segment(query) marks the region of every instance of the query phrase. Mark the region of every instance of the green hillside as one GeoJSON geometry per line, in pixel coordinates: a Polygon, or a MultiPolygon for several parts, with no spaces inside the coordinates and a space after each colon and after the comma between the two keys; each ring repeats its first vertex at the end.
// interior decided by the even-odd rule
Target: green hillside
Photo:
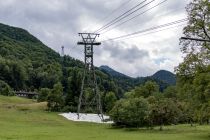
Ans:
{"type": "Polygon", "coordinates": [[[20,28],[17,28],[2,24],[0,24],[0,53],[2,57],[10,59],[27,60],[35,67],[45,64],[55,62],[59,62],[60,58],[59,54],[45,45],[40,41],[25,30],[20,28]]]}

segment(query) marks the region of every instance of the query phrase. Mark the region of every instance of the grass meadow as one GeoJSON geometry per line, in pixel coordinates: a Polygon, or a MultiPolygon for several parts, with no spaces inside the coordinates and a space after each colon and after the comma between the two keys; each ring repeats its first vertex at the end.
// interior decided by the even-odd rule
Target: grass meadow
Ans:
{"type": "Polygon", "coordinates": [[[109,124],[100,124],[79,122],[75,122],[69,121],[64,118],[56,113],[46,112],[46,103],[37,103],[33,100],[25,99],[17,97],[8,97],[0,96],[0,140],[210,140],[210,126],[199,126],[199,125],[192,127],[189,125],[181,125],[165,126],[163,131],[159,131],[158,127],[153,130],[149,130],[145,128],[139,129],[114,128],[109,124]]]}

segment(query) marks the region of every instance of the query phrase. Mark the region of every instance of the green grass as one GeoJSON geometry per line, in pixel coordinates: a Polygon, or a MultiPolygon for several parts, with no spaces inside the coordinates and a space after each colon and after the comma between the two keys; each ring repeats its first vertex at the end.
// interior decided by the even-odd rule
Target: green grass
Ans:
{"type": "Polygon", "coordinates": [[[0,140],[210,140],[210,126],[201,126],[191,127],[189,125],[166,126],[164,131],[159,131],[157,127],[155,130],[139,129],[117,129],[113,128],[109,125],[89,123],[85,123],[75,122],[69,121],[64,118],[56,113],[51,113],[44,111],[47,103],[40,103],[38,104],[32,100],[29,100],[16,97],[6,97],[0,96],[0,140]]]}

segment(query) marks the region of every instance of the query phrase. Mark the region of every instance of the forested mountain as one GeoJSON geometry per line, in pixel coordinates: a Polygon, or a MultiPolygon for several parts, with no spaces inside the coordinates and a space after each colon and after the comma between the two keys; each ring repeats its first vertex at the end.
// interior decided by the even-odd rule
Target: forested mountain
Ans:
{"type": "Polygon", "coordinates": [[[70,57],[66,57],[63,61],[59,54],[50,48],[45,45],[40,41],[25,30],[18,28],[12,27],[2,24],[0,24],[0,71],[1,71],[0,75],[0,79],[9,84],[15,90],[31,90],[38,89],[44,87],[52,88],[54,84],[61,81],[63,74],[62,69],[62,65],[68,66],[72,66],[76,65],[80,68],[83,63],[70,57]]]}
{"type": "Polygon", "coordinates": [[[122,85],[122,87],[127,87],[128,89],[131,88],[131,89],[140,84],[142,84],[146,82],[147,81],[154,81],[158,83],[161,91],[167,87],[167,86],[171,85],[175,85],[176,83],[176,78],[175,74],[174,74],[170,72],[165,70],[161,70],[152,75],[153,76],[141,77],[133,78],[121,73],[114,70],[108,66],[100,66],[99,69],[111,76],[118,81],[118,83],[122,85]]]}
{"type": "Polygon", "coordinates": [[[119,77],[128,78],[132,78],[130,77],[115,70],[106,65],[103,65],[99,67],[100,70],[112,76],[117,78],[119,77]]]}
{"type": "Polygon", "coordinates": [[[11,27],[3,24],[0,24],[0,44],[1,50],[0,52],[2,57],[4,57],[10,59],[14,59],[22,60],[26,59],[30,60],[33,65],[42,65],[44,63],[59,62],[60,57],[59,54],[54,51],[50,48],[46,46],[40,41],[38,39],[31,35],[25,30],[24,29],[11,27]]]}
{"type": "Polygon", "coordinates": [[[172,73],[168,71],[164,70],[161,70],[157,72],[151,76],[152,78],[160,80],[171,85],[175,85],[176,83],[176,78],[175,74],[172,73]]]}
{"type": "Polygon", "coordinates": [[[130,77],[126,75],[114,70],[108,66],[104,65],[105,66],[100,66],[99,69],[103,72],[110,76],[117,84],[119,86],[125,91],[131,90],[133,88],[140,83],[135,83],[134,79],[136,79],[131,77],[130,77]]]}

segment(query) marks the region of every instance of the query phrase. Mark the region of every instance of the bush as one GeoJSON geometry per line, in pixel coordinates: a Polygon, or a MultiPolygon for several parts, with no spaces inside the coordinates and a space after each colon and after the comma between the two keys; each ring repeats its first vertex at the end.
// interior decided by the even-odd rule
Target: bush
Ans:
{"type": "Polygon", "coordinates": [[[77,107],[73,106],[67,106],[69,105],[65,106],[64,106],[61,111],[62,112],[77,112],[77,107]]]}
{"type": "Polygon", "coordinates": [[[113,108],[114,104],[117,100],[116,96],[115,96],[114,92],[108,92],[105,96],[104,103],[106,112],[108,112],[113,108]]]}
{"type": "Polygon", "coordinates": [[[116,125],[121,126],[134,127],[138,127],[145,126],[146,124],[146,119],[148,115],[149,111],[149,105],[147,101],[145,99],[141,98],[131,98],[127,99],[122,99],[116,102],[115,106],[113,108],[110,112],[109,114],[111,118],[114,122],[116,125]]]}
{"type": "Polygon", "coordinates": [[[47,103],[48,101],[47,106],[49,111],[61,111],[61,110],[63,107],[63,102],[64,102],[62,97],[63,93],[63,88],[61,84],[62,83],[58,83],[56,84],[55,84],[52,90],[48,96],[47,99],[47,103]]]}
{"type": "Polygon", "coordinates": [[[173,124],[177,124],[181,115],[181,110],[176,106],[178,106],[176,102],[169,98],[163,98],[165,99],[158,100],[152,104],[150,104],[150,108],[149,109],[150,111],[148,119],[150,121],[150,125],[160,125],[160,130],[162,130],[162,126],[164,125],[173,124]]]}
{"type": "Polygon", "coordinates": [[[47,96],[51,94],[51,90],[47,88],[41,88],[39,92],[38,101],[38,102],[42,102],[47,101],[48,98],[49,97],[47,96]]]}
{"type": "Polygon", "coordinates": [[[1,80],[0,81],[0,95],[9,96],[13,96],[16,94],[14,92],[7,83],[1,80]]]}

